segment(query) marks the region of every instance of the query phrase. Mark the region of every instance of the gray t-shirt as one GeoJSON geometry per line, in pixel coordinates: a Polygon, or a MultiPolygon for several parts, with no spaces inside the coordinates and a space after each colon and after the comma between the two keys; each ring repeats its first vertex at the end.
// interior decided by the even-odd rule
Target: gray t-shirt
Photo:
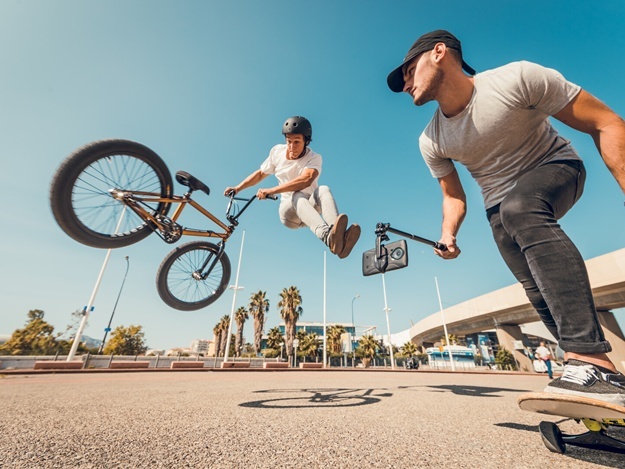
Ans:
{"type": "Polygon", "coordinates": [[[451,118],[445,117],[439,108],[419,139],[421,153],[433,176],[437,178],[444,177],[454,170],[454,160],[464,165],[475,179],[481,188],[486,210],[501,202],[523,173],[549,161],[580,159],[570,142],[558,135],[550,123],[548,117],[561,111],[582,89],[578,86],[565,80],[559,72],[533,63],[523,61],[513,63],[475,75],[474,92],[470,102],[461,113],[451,118]]]}

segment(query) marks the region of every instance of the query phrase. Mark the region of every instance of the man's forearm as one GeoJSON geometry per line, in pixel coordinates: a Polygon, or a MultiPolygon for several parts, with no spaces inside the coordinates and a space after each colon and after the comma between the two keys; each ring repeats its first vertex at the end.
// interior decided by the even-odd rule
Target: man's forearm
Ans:
{"type": "Polygon", "coordinates": [[[616,180],[624,194],[625,192],[625,123],[621,118],[620,121],[611,123],[600,130],[593,138],[604,162],[616,180]]]}

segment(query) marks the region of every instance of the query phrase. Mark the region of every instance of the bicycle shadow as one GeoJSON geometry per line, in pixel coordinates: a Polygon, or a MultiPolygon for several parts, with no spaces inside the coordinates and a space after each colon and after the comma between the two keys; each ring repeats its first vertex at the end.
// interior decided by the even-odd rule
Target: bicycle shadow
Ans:
{"type": "Polygon", "coordinates": [[[489,398],[498,397],[504,397],[499,394],[505,392],[519,393],[528,392],[531,390],[508,388],[461,385],[430,385],[426,386],[400,386],[399,389],[422,388],[428,388],[429,392],[451,392],[457,395],[476,397],[485,397],[489,398]]]}
{"type": "Polygon", "coordinates": [[[239,404],[240,407],[257,408],[285,409],[304,408],[324,408],[355,407],[374,404],[380,402],[382,398],[394,395],[385,389],[360,389],[338,388],[320,388],[318,389],[281,389],[263,390],[255,391],[255,393],[278,394],[310,394],[305,396],[300,395],[295,397],[280,397],[269,399],[263,399],[239,404]]]}

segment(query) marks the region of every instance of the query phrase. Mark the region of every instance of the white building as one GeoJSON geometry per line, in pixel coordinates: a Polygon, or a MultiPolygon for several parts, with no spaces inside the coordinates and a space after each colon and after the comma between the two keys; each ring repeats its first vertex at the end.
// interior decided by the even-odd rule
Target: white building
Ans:
{"type": "Polygon", "coordinates": [[[190,349],[190,354],[195,355],[201,355],[208,356],[209,348],[212,341],[205,339],[196,339],[191,342],[190,349]]]}

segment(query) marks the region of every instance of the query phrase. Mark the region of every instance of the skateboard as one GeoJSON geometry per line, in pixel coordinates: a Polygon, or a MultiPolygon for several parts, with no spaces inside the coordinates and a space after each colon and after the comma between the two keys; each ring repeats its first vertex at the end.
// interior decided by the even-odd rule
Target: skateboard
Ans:
{"type": "Polygon", "coordinates": [[[521,410],[570,418],[583,423],[589,431],[579,434],[564,434],[554,422],[542,421],[538,427],[544,444],[551,452],[564,453],[567,445],[577,446],[620,453],[625,453],[625,442],[607,434],[606,429],[611,426],[625,427],[625,407],[589,398],[551,393],[524,393],[516,400],[521,410]]]}

